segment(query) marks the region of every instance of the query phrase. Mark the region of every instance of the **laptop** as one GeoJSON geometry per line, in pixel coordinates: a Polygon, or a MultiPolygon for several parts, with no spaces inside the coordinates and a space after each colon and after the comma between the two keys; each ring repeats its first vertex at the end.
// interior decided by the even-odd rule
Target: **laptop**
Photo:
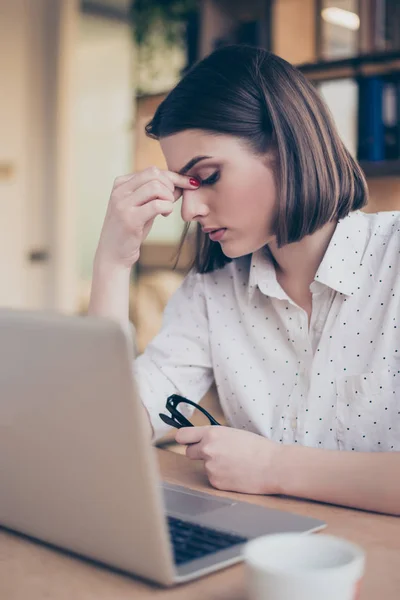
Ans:
{"type": "Polygon", "coordinates": [[[261,535],[278,532],[311,532],[323,528],[325,524],[319,520],[279,511],[162,482],[159,475],[156,454],[152,447],[132,373],[132,343],[119,325],[106,319],[0,309],[0,525],[103,564],[166,586],[190,580],[240,561],[244,543],[261,535]]]}

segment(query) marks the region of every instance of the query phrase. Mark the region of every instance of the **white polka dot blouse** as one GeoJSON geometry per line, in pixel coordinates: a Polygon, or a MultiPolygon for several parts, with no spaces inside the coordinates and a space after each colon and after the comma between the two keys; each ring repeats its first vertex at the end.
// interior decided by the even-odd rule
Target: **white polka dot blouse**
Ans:
{"type": "Polygon", "coordinates": [[[222,269],[206,274],[190,273],[166,307],[162,330],[135,361],[134,370],[139,393],[149,412],[157,440],[169,430],[157,415],[164,410],[167,396],[176,392],[198,403],[214,381],[223,411],[229,426],[251,431],[285,444],[298,444],[320,448],[362,451],[400,451],[400,212],[368,214],[356,211],[339,222],[311,287],[313,307],[310,324],[306,313],[287,296],[277,281],[273,265],[264,251],[232,261],[222,269]]]}

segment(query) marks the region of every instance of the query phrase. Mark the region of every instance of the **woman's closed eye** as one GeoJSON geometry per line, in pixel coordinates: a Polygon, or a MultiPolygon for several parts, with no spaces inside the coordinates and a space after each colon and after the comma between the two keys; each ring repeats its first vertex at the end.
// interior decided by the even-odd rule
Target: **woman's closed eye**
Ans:
{"type": "Polygon", "coordinates": [[[220,176],[220,172],[221,171],[217,170],[216,171],[206,178],[203,179],[199,177],[202,186],[203,185],[212,185],[216,183],[219,180],[220,176]]]}

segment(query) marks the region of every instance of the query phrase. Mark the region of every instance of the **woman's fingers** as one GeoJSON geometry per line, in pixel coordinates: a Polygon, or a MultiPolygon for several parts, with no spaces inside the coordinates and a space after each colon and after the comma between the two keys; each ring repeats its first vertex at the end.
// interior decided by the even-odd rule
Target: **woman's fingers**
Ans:
{"type": "Polygon", "coordinates": [[[151,181],[158,181],[163,184],[173,192],[174,190],[174,184],[166,174],[166,172],[161,170],[156,167],[151,167],[130,176],[124,176],[117,179],[114,185],[114,189],[121,193],[130,193],[138,189],[145,184],[151,181]]]}
{"type": "Polygon", "coordinates": [[[137,215],[137,210],[132,214],[132,218],[134,223],[142,223],[145,225],[154,218],[158,215],[162,215],[167,216],[172,212],[173,208],[173,204],[171,201],[167,201],[159,199],[155,199],[155,200],[148,202],[140,208],[141,213],[141,217],[140,222],[137,215]]]}
{"type": "Polygon", "coordinates": [[[186,449],[186,456],[191,459],[194,460],[204,460],[205,458],[202,447],[202,443],[195,443],[188,445],[186,449]]]}
{"type": "Polygon", "coordinates": [[[188,189],[193,190],[199,188],[200,182],[195,178],[190,176],[183,175],[170,171],[166,171],[167,176],[171,179],[175,186],[181,189],[188,189]],[[192,182],[196,182],[195,184],[192,182]]]}
{"type": "Polygon", "coordinates": [[[189,182],[193,182],[193,178],[166,170],[161,170],[155,167],[152,167],[136,174],[123,176],[116,179],[114,183],[114,191],[118,190],[118,194],[129,194],[151,181],[158,181],[163,184],[174,193],[175,201],[182,195],[182,189],[195,189],[199,186],[189,182]]]}
{"type": "Polygon", "coordinates": [[[155,199],[160,199],[174,203],[175,200],[173,191],[162,182],[158,180],[153,180],[145,183],[140,188],[136,189],[135,194],[125,196],[127,201],[131,200],[133,206],[141,206],[155,199]]]}

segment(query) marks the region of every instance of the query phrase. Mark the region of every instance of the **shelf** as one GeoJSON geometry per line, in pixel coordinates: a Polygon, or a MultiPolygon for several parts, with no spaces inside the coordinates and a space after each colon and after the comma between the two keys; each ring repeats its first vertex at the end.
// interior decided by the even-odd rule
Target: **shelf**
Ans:
{"type": "Polygon", "coordinates": [[[299,70],[310,79],[314,81],[327,80],[348,77],[356,77],[360,75],[367,75],[385,73],[400,71],[400,50],[395,51],[366,54],[338,60],[326,61],[296,65],[299,70]]]}
{"type": "Polygon", "coordinates": [[[400,177],[400,160],[386,160],[384,161],[360,161],[359,163],[364,172],[365,176],[368,178],[393,177],[400,177]]]}
{"type": "Polygon", "coordinates": [[[129,2],[117,2],[110,0],[82,0],[81,5],[81,10],[83,13],[125,23],[130,23],[129,2]]]}

